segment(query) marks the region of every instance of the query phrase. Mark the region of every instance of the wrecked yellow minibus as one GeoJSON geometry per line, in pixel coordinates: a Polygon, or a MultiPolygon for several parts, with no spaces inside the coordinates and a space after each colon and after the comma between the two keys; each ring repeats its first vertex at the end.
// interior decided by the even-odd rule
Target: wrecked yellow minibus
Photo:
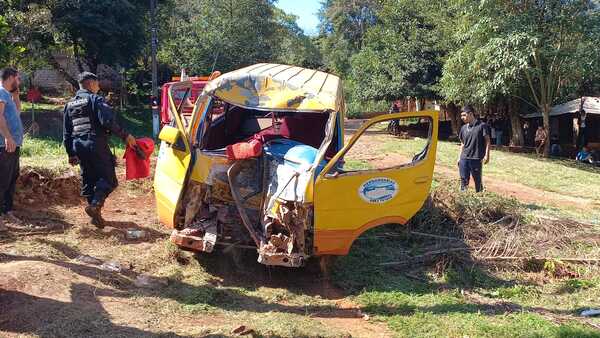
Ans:
{"type": "Polygon", "coordinates": [[[158,215],[161,222],[174,229],[170,239],[181,247],[192,251],[211,252],[218,247],[239,247],[256,249],[261,264],[294,267],[303,266],[309,257],[347,254],[356,238],[369,229],[388,223],[405,224],[423,205],[431,185],[437,144],[438,114],[434,111],[386,114],[364,122],[345,143],[345,105],[341,80],[336,76],[320,71],[279,64],[257,64],[219,76],[208,83],[194,103],[189,99],[193,82],[178,82],[169,88],[169,107],[172,123],[163,127],[159,136],[161,143],[156,166],[154,184],[158,215]],[[395,157],[364,146],[358,147],[361,138],[385,135],[398,139],[379,126],[398,119],[408,134],[416,132],[423,148],[408,157],[395,157]],[[349,159],[356,152],[366,155],[366,159],[349,159]],[[378,156],[381,160],[368,160],[378,156]]]}

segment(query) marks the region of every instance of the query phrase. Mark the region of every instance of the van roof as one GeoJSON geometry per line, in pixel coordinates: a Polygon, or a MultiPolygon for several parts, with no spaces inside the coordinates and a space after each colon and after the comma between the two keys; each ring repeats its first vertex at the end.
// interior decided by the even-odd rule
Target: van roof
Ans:
{"type": "Polygon", "coordinates": [[[208,83],[204,89],[204,92],[217,97],[231,104],[251,109],[283,111],[294,111],[323,112],[327,110],[332,110],[344,113],[345,109],[343,94],[342,81],[337,76],[320,71],[295,66],[276,64],[260,63],[224,74],[208,83]]]}

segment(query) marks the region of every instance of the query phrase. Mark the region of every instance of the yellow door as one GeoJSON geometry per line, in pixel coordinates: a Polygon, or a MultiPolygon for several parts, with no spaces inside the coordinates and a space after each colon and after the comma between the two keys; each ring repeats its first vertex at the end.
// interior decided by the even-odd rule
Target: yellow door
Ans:
{"type": "Polygon", "coordinates": [[[176,210],[183,190],[191,160],[191,155],[188,128],[194,106],[189,99],[193,82],[181,82],[171,86],[169,93],[169,111],[172,118],[172,124],[163,127],[159,136],[161,142],[156,167],[154,181],[154,187],[159,220],[168,227],[174,227],[176,210]]]}
{"type": "Polygon", "coordinates": [[[315,233],[315,255],[344,255],[348,253],[353,242],[361,233],[376,226],[390,223],[405,224],[422,206],[428,195],[432,181],[436,152],[438,129],[438,112],[432,111],[389,114],[371,119],[362,125],[345,146],[327,165],[316,179],[314,191],[315,233]]]}

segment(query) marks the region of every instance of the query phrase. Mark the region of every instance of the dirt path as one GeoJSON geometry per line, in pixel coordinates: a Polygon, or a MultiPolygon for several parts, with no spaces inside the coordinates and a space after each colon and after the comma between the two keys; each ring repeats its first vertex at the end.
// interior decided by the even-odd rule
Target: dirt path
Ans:
{"type": "Polygon", "coordinates": [[[7,337],[117,337],[205,337],[234,336],[233,330],[243,325],[258,335],[275,336],[315,335],[321,330],[323,336],[380,337],[393,336],[384,324],[366,320],[357,305],[347,300],[343,291],[323,280],[315,272],[266,269],[252,259],[241,266],[232,265],[230,256],[210,257],[207,262],[196,263],[191,255],[178,257],[179,265],[173,258],[167,244],[168,230],[161,227],[156,220],[153,195],[149,184],[126,183],[117,189],[106,203],[104,216],[110,222],[105,229],[99,230],[89,225],[79,202],[48,196],[24,196],[17,206],[19,215],[28,223],[46,227],[13,230],[0,236],[0,337],[7,337]],[[145,240],[127,240],[127,229],[143,230],[146,234],[145,240]],[[278,297],[291,291],[311,301],[304,305],[297,300],[278,297]],[[206,296],[207,310],[185,311],[186,306],[196,306],[206,296]],[[147,286],[138,285],[140,276],[148,276],[154,284],[147,286]],[[194,285],[195,274],[209,281],[194,285]],[[115,263],[121,271],[112,271],[107,262],[115,263]],[[259,290],[246,297],[243,290],[259,290]],[[87,255],[100,260],[95,262],[81,257],[87,255]],[[212,294],[221,296],[212,299],[212,294]]]}
{"type": "MultiPolygon", "coordinates": [[[[540,204],[560,208],[565,206],[579,210],[584,211],[600,207],[600,201],[596,201],[589,199],[569,196],[547,191],[517,183],[504,181],[491,175],[486,175],[484,166],[484,174],[483,181],[485,189],[492,191],[501,195],[514,197],[524,203],[531,204],[540,204]]],[[[369,146],[362,149],[355,149],[357,154],[368,154],[368,160],[373,163],[377,163],[379,167],[384,167],[386,164],[393,165],[408,159],[400,154],[374,154],[372,147],[378,144],[377,135],[363,135],[362,137],[371,138],[366,142],[357,142],[357,146],[369,146]]],[[[458,187],[458,172],[457,168],[451,168],[440,164],[436,164],[435,171],[436,174],[448,179],[456,180],[458,187]]],[[[347,120],[346,125],[347,133],[346,138],[349,139],[366,120],[347,120]]]]}
{"type": "MultiPolygon", "coordinates": [[[[493,176],[485,174],[485,167],[484,172],[483,182],[485,189],[492,191],[504,196],[510,196],[515,198],[524,203],[531,204],[543,204],[555,207],[562,207],[567,206],[584,211],[599,206],[598,202],[588,199],[565,195],[547,191],[531,187],[518,183],[509,182],[498,179],[493,176]]],[[[454,178],[458,181],[458,171],[448,167],[436,164],[435,173],[450,179],[454,178]]],[[[470,185],[473,186],[473,181],[470,185]]]]}

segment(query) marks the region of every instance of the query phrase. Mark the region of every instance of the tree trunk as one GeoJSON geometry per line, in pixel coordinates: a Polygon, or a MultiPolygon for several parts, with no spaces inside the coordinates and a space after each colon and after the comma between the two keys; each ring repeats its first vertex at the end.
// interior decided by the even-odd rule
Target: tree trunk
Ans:
{"type": "Polygon", "coordinates": [[[452,136],[458,136],[459,131],[460,127],[460,109],[452,102],[451,102],[447,105],[446,110],[449,114],[450,118],[452,132],[452,136]]]}
{"type": "Polygon", "coordinates": [[[523,146],[525,142],[524,141],[523,129],[522,127],[521,118],[519,112],[519,104],[512,98],[508,103],[507,107],[508,117],[510,118],[511,128],[512,130],[510,144],[512,146],[523,146]]]}
{"type": "Polygon", "coordinates": [[[546,131],[547,131],[546,135],[546,139],[544,149],[544,156],[548,158],[550,151],[550,140],[551,132],[550,115],[549,117],[550,109],[550,104],[546,103],[542,105],[543,123],[543,124],[546,131]]]}
{"type": "Polygon", "coordinates": [[[73,42],[74,57],[78,68],[79,73],[81,73],[85,71],[85,70],[81,61],[81,56],[79,52],[79,48],[77,43],[73,42]]]}
{"type": "Polygon", "coordinates": [[[407,111],[412,112],[416,111],[416,105],[415,107],[414,101],[412,97],[407,97],[407,101],[408,109],[407,111]]]}
{"type": "Polygon", "coordinates": [[[572,144],[576,146],[577,148],[578,151],[579,149],[579,141],[578,143],[580,130],[579,125],[579,119],[578,117],[574,117],[572,120],[573,135],[572,144]]]}
{"type": "Polygon", "coordinates": [[[87,64],[89,68],[89,71],[97,75],[98,75],[97,72],[99,63],[96,57],[92,56],[88,56],[90,57],[86,57],[87,64]]]}
{"type": "Polygon", "coordinates": [[[54,56],[50,55],[47,59],[48,63],[59,73],[64,77],[66,81],[70,83],[76,91],[79,87],[79,85],[76,79],[72,77],[54,57],[54,56]]]}

